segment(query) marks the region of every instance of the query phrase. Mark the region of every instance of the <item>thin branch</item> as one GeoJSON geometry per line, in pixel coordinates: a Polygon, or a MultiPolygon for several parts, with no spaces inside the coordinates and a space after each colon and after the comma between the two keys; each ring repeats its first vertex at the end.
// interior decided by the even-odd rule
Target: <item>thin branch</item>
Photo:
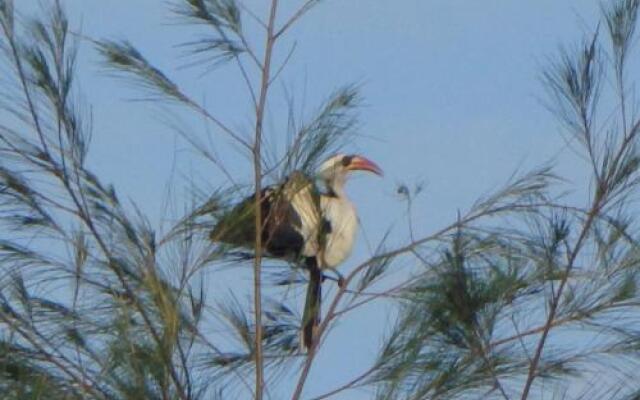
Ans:
{"type": "Polygon", "coordinates": [[[24,92],[27,101],[29,112],[34,120],[34,125],[39,139],[44,151],[48,155],[50,155],[44,132],[40,122],[40,118],[38,118],[35,106],[27,80],[26,74],[22,64],[22,60],[18,51],[18,47],[14,37],[13,31],[4,23],[4,18],[3,20],[2,26],[3,32],[8,41],[11,51],[11,55],[13,59],[23,92],[24,92]]]}
{"type": "Polygon", "coordinates": [[[266,38],[264,59],[262,71],[260,95],[256,110],[255,138],[253,148],[253,154],[255,189],[255,247],[254,270],[254,284],[255,346],[256,400],[262,400],[264,388],[264,366],[262,342],[263,337],[262,316],[261,270],[262,252],[262,217],[261,213],[262,171],[262,163],[261,150],[264,116],[266,109],[267,98],[269,86],[271,62],[274,44],[276,39],[274,32],[275,21],[278,4],[278,0],[272,0],[266,38]]]}
{"type": "Polygon", "coordinates": [[[521,400],[527,399],[532,385],[535,379],[538,365],[550,330],[553,326],[554,321],[560,302],[563,291],[567,284],[570,273],[573,268],[576,259],[582,248],[583,244],[589,234],[592,225],[601,208],[603,199],[604,193],[597,189],[593,204],[585,222],[584,223],[580,235],[568,257],[567,264],[559,286],[554,295],[552,292],[552,300],[549,308],[547,320],[543,328],[541,337],[536,348],[532,361],[530,365],[526,382],[522,393],[521,400]]]}
{"type": "Polygon", "coordinates": [[[291,47],[287,55],[282,63],[278,69],[273,75],[269,83],[271,85],[278,77],[284,69],[290,60],[292,56],[294,53],[296,47],[296,43],[294,41],[294,43],[291,47]]]}
{"type": "Polygon", "coordinates": [[[348,382],[335,389],[320,395],[312,398],[311,400],[320,400],[324,399],[329,398],[339,393],[353,388],[357,386],[368,377],[372,374],[377,371],[377,365],[375,365],[370,368],[361,374],[357,376],[348,382]]]}
{"type": "Polygon", "coordinates": [[[275,35],[276,39],[286,32],[292,25],[314,6],[322,0],[307,0],[307,2],[294,13],[277,32],[275,35]]]}
{"type": "Polygon", "coordinates": [[[238,2],[244,11],[256,22],[266,31],[268,28],[266,23],[257,15],[252,11],[250,7],[247,7],[243,0],[239,0],[238,2]]]}
{"type": "MultiPolygon", "coordinates": [[[[499,379],[494,367],[491,362],[487,354],[487,350],[483,344],[479,344],[479,350],[481,357],[488,368],[492,377],[494,381],[494,389],[497,388],[505,400],[510,400],[510,399],[503,386],[499,379]]],[[[475,334],[480,337],[477,333],[475,334]]]]}
{"type": "Polygon", "coordinates": [[[222,130],[248,150],[252,150],[252,147],[246,140],[235,133],[232,129],[227,126],[216,117],[211,114],[201,106],[197,103],[191,99],[185,97],[184,100],[185,103],[199,113],[208,119],[222,130]]]}

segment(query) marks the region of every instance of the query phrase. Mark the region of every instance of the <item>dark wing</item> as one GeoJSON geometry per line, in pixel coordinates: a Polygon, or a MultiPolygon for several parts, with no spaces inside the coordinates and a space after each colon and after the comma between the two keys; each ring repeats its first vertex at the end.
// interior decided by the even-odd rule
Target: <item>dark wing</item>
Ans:
{"type": "Polygon", "coordinates": [[[301,217],[296,211],[291,202],[289,182],[287,180],[280,190],[270,193],[263,204],[262,213],[265,222],[262,234],[262,238],[264,246],[269,254],[275,257],[285,257],[290,255],[296,257],[301,254],[304,244],[305,239],[301,232],[302,222],[301,217]]]}
{"type": "MultiPolygon", "coordinates": [[[[310,257],[308,242],[313,224],[317,225],[319,205],[319,196],[312,180],[300,172],[294,172],[281,185],[265,188],[261,193],[261,211],[263,222],[262,239],[264,247],[269,255],[276,257],[298,256],[304,253],[310,257]]],[[[228,213],[221,217],[210,235],[212,241],[224,243],[240,247],[253,248],[255,243],[255,200],[253,194],[232,208],[228,213]]]]}

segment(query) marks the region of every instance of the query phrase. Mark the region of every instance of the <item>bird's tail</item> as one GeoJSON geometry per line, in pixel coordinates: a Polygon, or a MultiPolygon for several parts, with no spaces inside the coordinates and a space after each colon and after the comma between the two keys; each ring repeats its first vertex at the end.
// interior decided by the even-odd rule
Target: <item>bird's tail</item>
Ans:
{"type": "Polygon", "coordinates": [[[304,347],[309,350],[313,342],[316,332],[320,323],[321,288],[322,278],[321,270],[313,262],[313,265],[309,265],[309,272],[310,274],[302,322],[302,336],[304,347]]]}

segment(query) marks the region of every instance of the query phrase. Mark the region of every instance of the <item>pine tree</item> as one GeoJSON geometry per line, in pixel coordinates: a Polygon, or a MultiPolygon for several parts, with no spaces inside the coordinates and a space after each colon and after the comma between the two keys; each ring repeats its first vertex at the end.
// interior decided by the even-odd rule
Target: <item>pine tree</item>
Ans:
{"type": "MultiPolygon", "coordinates": [[[[273,61],[282,39],[321,1],[307,0],[291,16],[281,15],[277,0],[270,0],[266,16],[259,16],[236,0],[174,0],[169,7],[177,18],[202,35],[182,47],[196,68],[227,63],[236,67],[253,112],[251,132],[241,132],[187,93],[129,42],[88,38],[74,31],[59,1],[52,1],[43,18],[21,18],[12,0],[0,0],[2,87],[8,96],[0,98],[0,394],[7,399],[153,399],[265,398],[283,375],[296,377],[288,397],[322,399],[344,395],[357,388],[372,388],[377,399],[576,398],[639,399],[637,386],[639,357],[637,223],[634,208],[640,182],[639,119],[634,112],[635,91],[628,68],[632,53],[640,0],[617,0],[603,7],[602,21],[580,45],[560,51],[541,76],[549,95],[547,106],[561,123],[571,148],[584,158],[590,178],[588,196],[576,204],[565,193],[569,185],[548,165],[512,176],[504,187],[482,198],[447,226],[395,248],[383,241],[372,256],[347,272],[342,285],[323,301],[323,316],[313,346],[305,352],[300,344],[300,305],[282,293],[302,288],[308,276],[295,263],[267,259],[259,234],[252,238],[254,251],[209,240],[215,225],[253,224],[260,233],[261,210],[257,195],[250,214],[238,213],[233,205],[297,170],[311,176],[320,162],[356,136],[359,87],[349,84],[331,94],[310,119],[291,123],[284,152],[262,147],[273,133],[264,125],[273,86],[291,57],[279,64],[273,61]],[[137,84],[147,101],[204,120],[252,165],[254,181],[210,189],[196,188],[185,204],[192,204],[169,229],[151,226],[143,208],[123,204],[120,193],[91,171],[86,162],[92,136],[90,112],[76,84],[78,42],[93,45],[113,73],[137,84]],[[326,393],[305,393],[305,384],[333,326],[372,302],[392,304],[399,316],[380,336],[381,344],[375,363],[326,393]],[[249,302],[241,296],[208,292],[201,273],[221,267],[250,268],[254,279],[249,302]],[[396,264],[410,265],[411,276],[399,283],[389,277],[396,264]],[[262,36],[249,38],[247,24],[255,24],[262,36]]],[[[231,175],[195,134],[176,127],[180,135],[224,174],[231,175]]],[[[398,187],[409,209],[421,188],[398,187]]]]}

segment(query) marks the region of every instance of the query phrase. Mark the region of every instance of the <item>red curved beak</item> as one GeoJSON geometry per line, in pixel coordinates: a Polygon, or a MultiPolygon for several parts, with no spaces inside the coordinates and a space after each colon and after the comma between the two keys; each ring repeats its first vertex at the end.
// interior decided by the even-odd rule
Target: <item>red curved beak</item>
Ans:
{"type": "Polygon", "coordinates": [[[383,177],[383,172],[381,168],[376,164],[372,161],[365,158],[361,156],[353,156],[351,161],[347,168],[349,170],[357,170],[368,171],[383,177]]]}

